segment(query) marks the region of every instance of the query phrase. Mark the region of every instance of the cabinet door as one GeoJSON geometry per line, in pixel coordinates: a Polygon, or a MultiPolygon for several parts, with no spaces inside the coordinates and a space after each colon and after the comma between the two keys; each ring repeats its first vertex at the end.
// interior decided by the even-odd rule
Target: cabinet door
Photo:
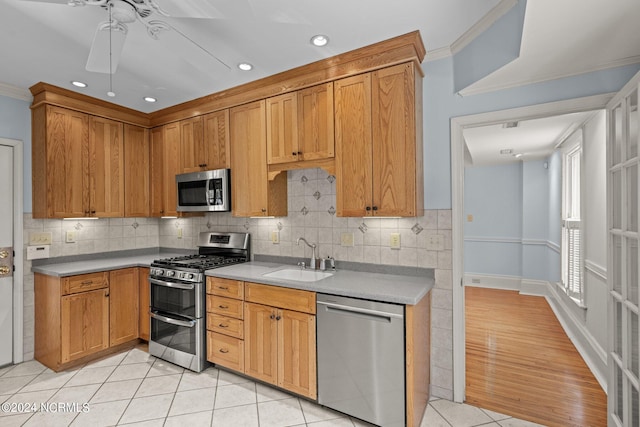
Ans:
{"type": "Polygon", "coordinates": [[[124,161],[123,124],[112,120],[91,116],[90,121],[89,146],[89,180],[90,216],[105,217],[124,217],[124,161]]]}
{"type": "Polygon", "coordinates": [[[113,346],[130,341],[139,337],[139,289],[138,272],[137,268],[128,268],[126,269],[114,270],[110,272],[110,297],[109,312],[110,334],[109,344],[113,346]]]}
{"type": "Polygon", "coordinates": [[[206,162],[206,149],[203,143],[203,121],[202,117],[195,117],[195,118],[183,120],[179,122],[181,137],[181,173],[195,172],[205,170],[206,162]]]}
{"type": "Polygon", "coordinates": [[[371,201],[372,188],[371,105],[371,74],[362,74],[334,82],[335,94],[336,181],[336,208],[338,216],[348,216],[362,217],[370,214],[373,207],[371,201]]]}
{"type": "Polygon", "coordinates": [[[141,267],[138,269],[139,291],[139,337],[149,342],[150,334],[150,284],[148,280],[149,276],[149,268],[141,267]]]}
{"type": "Polygon", "coordinates": [[[162,191],[163,195],[163,212],[162,216],[177,216],[177,188],[175,178],[176,175],[182,172],[180,155],[181,129],[179,123],[173,123],[164,126],[163,135],[163,187],[162,191]]]}
{"type": "Polygon", "coordinates": [[[232,176],[232,205],[233,215],[242,217],[253,216],[264,216],[268,214],[267,185],[266,140],[265,113],[265,100],[252,103],[230,109],[230,124],[232,176]]]}
{"type": "Polygon", "coordinates": [[[298,102],[298,147],[301,154],[297,160],[309,160],[329,158],[333,158],[335,145],[334,134],[334,113],[333,82],[316,86],[301,90],[297,92],[298,102]]]}
{"type": "Polygon", "coordinates": [[[164,194],[164,131],[163,127],[156,127],[151,130],[150,145],[150,215],[154,217],[159,217],[164,215],[164,202],[163,200],[164,194]]]}
{"type": "Polygon", "coordinates": [[[412,64],[402,64],[372,72],[372,112],[373,134],[373,215],[388,216],[416,216],[416,134],[414,72],[412,64]]]}
{"type": "Polygon", "coordinates": [[[244,345],[245,351],[245,356],[244,360],[245,374],[266,382],[273,384],[277,384],[277,371],[278,367],[277,352],[277,309],[267,306],[250,303],[245,303],[244,308],[245,312],[244,321],[245,333],[244,345]]]}
{"type": "Polygon", "coordinates": [[[267,163],[271,164],[284,163],[299,160],[301,153],[298,147],[298,119],[297,94],[294,92],[266,99],[267,157],[267,163]]]}
{"type": "Polygon", "coordinates": [[[89,120],[88,115],[57,107],[47,106],[45,147],[37,147],[42,151],[46,150],[46,176],[42,188],[34,188],[34,196],[39,190],[47,193],[40,196],[48,199],[47,217],[56,218],[89,216],[89,179],[88,168],[89,120]]]}
{"type": "Polygon", "coordinates": [[[231,164],[230,156],[229,143],[230,139],[229,134],[229,109],[223,110],[208,114],[204,116],[204,129],[203,150],[205,154],[205,162],[207,170],[216,169],[229,169],[231,164]]]}
{"type": "Polygon", "coordinates": [[[285,310],[278,310],[278,386],[313,399],[317,398],[316,371],[316,327],[314,315],[285,310]]]}
{"type": "Polygon", "coordinates": [[[75,360],[105,349],[109,347],[109,289],[101,289],[61,297],[61,362],[64,363],[75,360]]]}
{"type": "Polygon", "coordinates": [[[124,204],[126,217],[148,217],[150,213],[150,149],[149,130],[135,125],[124,124],[124,166],[125,199],[124,204]]]}

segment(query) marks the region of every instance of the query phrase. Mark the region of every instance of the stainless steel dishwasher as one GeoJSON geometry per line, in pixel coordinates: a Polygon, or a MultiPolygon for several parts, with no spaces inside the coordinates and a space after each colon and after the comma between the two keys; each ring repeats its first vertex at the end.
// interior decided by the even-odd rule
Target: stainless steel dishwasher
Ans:
{"type": "Polygon", "coordinates": [[[380,426],[405,426],[405,351],[404,328],[404,306],[400,305],[321,294],[317,294],[317,345],[318,371],[318,402],[323,405],[380,426]]]}

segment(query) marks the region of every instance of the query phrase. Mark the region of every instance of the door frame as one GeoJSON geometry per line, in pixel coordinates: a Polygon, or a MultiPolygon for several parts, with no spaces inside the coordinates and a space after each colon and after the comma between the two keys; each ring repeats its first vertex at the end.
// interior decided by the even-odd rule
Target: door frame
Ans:
{"type": "Polygon", "coordinates": [[[24,360],[23,340],[24,326],[23,321],[24,305],[24,248],[23,225],[24,200],[23,185],[23,171],[24,167],[23,158],[23,152],[24,146],[23,141],[19,140],[4,138],[0,138],[0,145],[9,146],[13,148],[13,190],[14,197],[13,234],[14,262],[15,270],[13,274],[13,363],[16,364],[24,360]]]}
{"type": "Polygon", "coordinates": [[[453,401],[458,402],[464,402],[465,398],[466,364],[465,356],[466,334],[465,330],[464,289],[463,283],[464,267],[463,263],[464,251],[464,187],[465,147],[463,133],[464,129],[498,124],[506,122],[536,119],[557,115],[600,109],[604,109],[615,93],[597,95],[491,112],[451,118],[450,126],[451,140],[451,175],[452,197],[452,251],[453,315],[453,401]]]}

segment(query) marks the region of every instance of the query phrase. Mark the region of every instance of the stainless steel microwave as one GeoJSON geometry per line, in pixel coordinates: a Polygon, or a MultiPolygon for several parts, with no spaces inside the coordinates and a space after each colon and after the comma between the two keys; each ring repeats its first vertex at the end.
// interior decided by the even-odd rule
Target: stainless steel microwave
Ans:
{"type": "Polygon", "coordinates": [[[176,175],[177,193],[177,211],[191,212],[196,211],[230,211],[231,206],[230,191],[230,169],[220,169],[176,175]]]}

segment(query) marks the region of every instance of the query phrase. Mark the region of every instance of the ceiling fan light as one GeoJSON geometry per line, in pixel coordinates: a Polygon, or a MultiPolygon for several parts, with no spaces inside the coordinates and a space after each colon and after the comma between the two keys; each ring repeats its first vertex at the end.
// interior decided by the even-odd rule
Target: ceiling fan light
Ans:
{"type": "Polygon", "coordinates": [[[252,64],[248,63],[240,63],[239,65],[238,63],[238,68],[243,71],[249,71],[253,69],[253,68],[252,64]]]}
{"type": "Polygon", "coordinates": [[[111,91],[108,91],[107,94],[109,97],[114,97],[116,96],[115,92],[111,91]]]}
{"type": "Polygon", "coordinates": [[[329,38],[325,35],[323,35],[319,34],[312,37],[310,41],[314,46],[321,47],[327,45],[329,41],[329,38]]]}
{"type": "Polygon", "coordinates": [[[147,96],[143,98],[145,102],[153,103],[157,102],[157,99],[153,97],[147,96]]]}
{"type": "Polygon", "coordinates": [[[79,81],[71,81],[71,84],[79,88],[86,88],[87,86],[87,84],[83,82],[79,81]]]}

